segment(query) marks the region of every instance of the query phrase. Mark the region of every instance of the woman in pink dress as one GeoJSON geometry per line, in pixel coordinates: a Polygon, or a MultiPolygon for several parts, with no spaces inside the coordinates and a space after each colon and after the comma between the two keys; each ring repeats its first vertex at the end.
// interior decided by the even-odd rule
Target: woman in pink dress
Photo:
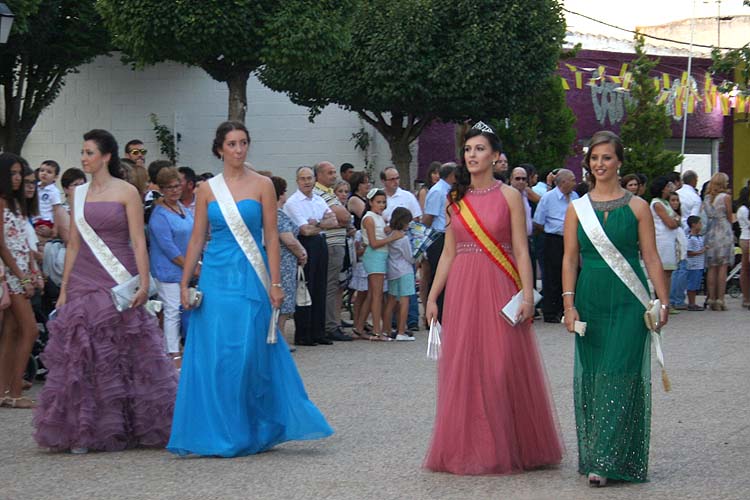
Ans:
{"type": "Polygon", "coordinates": [[[560,463],[563,448],[541,358],[530,322],[534,311],[531,267],[527,243],[525,213],[520,193],[493,178],[493,168],[501,152],[500,140],[485,124],[478,124],[465,135],[464,162],[458,169],[448,208],[450,220],[446,230],[445,245],[426,306],[427,321],[438,318],[436,300],[445,286],[442,350],[438,366],[437,410],[432,441],[423,466],[431,470],[467,475],[486,474],[506,474],[560,463]],[[519,289],[523,289],[523,305],[519,313],[517,326],[512,326],[498,313],[519,289]],[[472,230],[469,222],[473,218],[481,228],[472,230]],[[473,217],[465,212],[465,207],[471,207],[473,217]]]}

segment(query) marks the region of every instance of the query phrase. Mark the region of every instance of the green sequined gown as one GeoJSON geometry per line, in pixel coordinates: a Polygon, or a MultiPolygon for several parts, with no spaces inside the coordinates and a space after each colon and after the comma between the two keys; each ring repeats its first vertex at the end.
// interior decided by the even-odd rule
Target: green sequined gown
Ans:
{"type": "MultiPolygon", "coordinates": [[[[576,336],[574,382],[574,397],[579,454],[579,474],[595,473],[613,479],[637,482],[647,481],[651,409],[650,338],[643,319],[644,307],[607,265],[578,224],[578,239],[583,260],[582,269],[577,282],[575,303],[581,319],[588,323],[585,337],[576,336]]],[[[639,261],[638,222],[628,204],[610,210],[605,224],[604,214],[594,202],[595,211],[608,237],[632,265],[642,282],[646,285],[646,279],[639,261]]]]}

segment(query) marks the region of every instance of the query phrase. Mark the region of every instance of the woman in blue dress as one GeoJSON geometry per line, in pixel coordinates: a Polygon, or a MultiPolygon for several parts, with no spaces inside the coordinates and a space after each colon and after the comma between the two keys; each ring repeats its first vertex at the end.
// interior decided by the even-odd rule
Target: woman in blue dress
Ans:
{"type": "Polygon", "coordinates": [[[309,399],[283,337],[278,335],[278,343],[268,344],[266,340],[273,307],[280,308],[284,297],[280,274],[280,257],[275,190],[271,180],[247,168],[245,162],[250,142],[249,134],[243,123],[228,121],[218,127],[212,150],[223,162],[224,179],[245,224],[258,244],[269,271],[271,284],[268,292],[240,247],[223,216],[210,185],[204,182],[198,187],[194,228],[188,248],[181,284],[181,300],[183,307],[190,307],[187,287],[204,246],[206,233],[210,226],[211,239],[204,253],[199,287],[204,295],[202,304],[192,312],[184,355],[170,441],[167,447],[172,453],[230,457],[259,453],[285,441],[324,438],[333,433],[322,414],[309,399]],[[265,241],[265,253],[260,241],[265,241]]]}

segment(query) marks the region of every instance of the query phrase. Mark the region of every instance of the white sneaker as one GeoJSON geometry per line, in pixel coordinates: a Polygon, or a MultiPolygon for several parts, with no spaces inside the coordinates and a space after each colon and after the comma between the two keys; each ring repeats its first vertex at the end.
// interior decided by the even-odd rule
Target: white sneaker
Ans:
{"type": "Polygon", "coordinates": [[[70,453],[73,454],[80,455],[89,453],[87,448],[80,447],[78,448],[72,448],[70,449],[70,453]]]}
{"type": "Polygon", "coordinates": [[[398,334],[395,339],[397,341],[415,341],[415,337],[414,336],[410,336],[406,334],[398,334]]]}

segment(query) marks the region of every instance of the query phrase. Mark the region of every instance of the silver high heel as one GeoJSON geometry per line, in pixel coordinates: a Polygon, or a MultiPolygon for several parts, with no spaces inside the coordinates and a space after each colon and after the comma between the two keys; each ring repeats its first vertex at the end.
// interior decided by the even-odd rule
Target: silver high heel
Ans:
{"type": "Polygon", "coordinates": [[[607,482],[607,478],[591,472],[588,476],[589,486],[594,487],[602,487],[606,486],[607,482]]]}

